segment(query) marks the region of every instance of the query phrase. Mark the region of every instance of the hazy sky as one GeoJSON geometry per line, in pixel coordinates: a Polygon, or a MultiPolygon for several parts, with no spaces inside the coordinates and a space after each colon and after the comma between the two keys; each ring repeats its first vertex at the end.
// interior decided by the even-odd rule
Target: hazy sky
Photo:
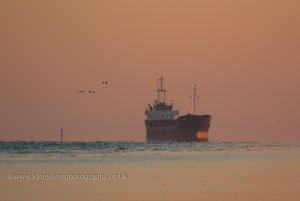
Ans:
{"type": "Polygon", "coordinates": [[[59,140],[60,128],[64,128],[66,140],[132,140],[145,141],[144,111],[148,103],[152,103],[156,95],[155,90],[156,80],[161,74],[165,77],[168,90],[167,100],[174,100],[174,105],[182,115],[192,111],[192,103],[189,98],[192,93],[193,84],[197,84],[199,96],[198,113],[212,114],[212,122],[209,137],[211,141],[239,141],[243,140],[264,141],[300,141],[299,125],[300,115],[300,0],[190,0],[179,1],[171,0],[68,0],[25,0],[0,0],[0,140],[59,140]],[[96,90],[96,95],[77,95],[76,90],[96,90]],[[102,80],[106,80],[110,83],[106,86],[101,85],[102,80]]]}

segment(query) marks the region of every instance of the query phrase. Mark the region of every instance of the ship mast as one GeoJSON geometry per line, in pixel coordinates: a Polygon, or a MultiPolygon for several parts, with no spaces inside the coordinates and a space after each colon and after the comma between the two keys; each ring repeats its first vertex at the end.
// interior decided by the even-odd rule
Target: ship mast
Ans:
{"type": "Polygon", "coordinates": [[[194,88],[193,92],[194,90],[193,97],[193,103],[194,115],[196,115],[196,99],[199,98],[199,97],[196,92],[196,84],[194,84],[194,88]]]}
{"type": "Polygon", "coordinates": [[[158,78],[159,84],[159,86],[157,88],[157,102],[160,103],[161,103],[160,98],[160,93],[163,93],[163,103],[165,103],[165,98],[166,90],[164,88],[164,82],[163,84],[164,79],[161,75],[159,79],[158,78]]]}

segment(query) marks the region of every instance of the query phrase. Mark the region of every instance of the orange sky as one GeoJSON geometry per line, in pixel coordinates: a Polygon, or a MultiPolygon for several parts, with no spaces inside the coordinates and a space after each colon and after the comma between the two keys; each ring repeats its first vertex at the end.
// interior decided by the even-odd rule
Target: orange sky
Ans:
{"type": "Polygon", "coordinates": [[[145,140],[144,113],[146,105],[154,101],[156,79],[162,74],[166,78],[168,90],[168,100],[175,100],[174,104],[181,114],[193,111],[189,96],[192,92],[193,83],[197,84],[200,97],[198,104],[198,112],[212,114],[212,123],[209,135],[211,141],[239,141],[243,140],[264,141],[300,141],[299,126],[300,104],[300,16],[298,0],[187,0],[183,1],[161,0],[106,0],[92,1],[58,0],[41,1],[1,0],[0,8],[0,140],[59,140],[60,127],[64,127],[66,140],[133,140],[141,141],[145,140]],[[93,96],[75,94],[78,89],[91,89],[98,92],[93,96]],[[109,84],[106,88],[99,83],[103,80],[108,80],[109,84]]]}

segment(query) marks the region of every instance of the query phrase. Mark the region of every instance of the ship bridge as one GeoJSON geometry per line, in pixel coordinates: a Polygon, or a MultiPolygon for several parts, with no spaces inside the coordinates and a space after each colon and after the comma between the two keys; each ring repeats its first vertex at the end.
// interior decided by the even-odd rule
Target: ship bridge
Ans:
{"type": "Polygon", "coordinates": [[[148,104],[148,108],[147,108],[145,113],[148,121],[155,120],[175,120],[177,114],[178,116],[179,114],[179,112],[173,110],[173,104],[171,103],[166,103],[165,99],[166,95],[166,90],[164,87],[164,79],[161,75],[160,79],[158,79],[159,83],[159,85],[157,88],[157,98],[154,102],[153,105],[148,104]]]}

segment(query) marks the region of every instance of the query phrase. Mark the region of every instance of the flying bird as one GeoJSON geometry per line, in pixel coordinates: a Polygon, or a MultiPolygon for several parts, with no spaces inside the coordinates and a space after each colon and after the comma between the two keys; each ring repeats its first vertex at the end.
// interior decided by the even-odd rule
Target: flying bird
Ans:
{"type": "Polygon", "coordinates": [[[93,94],[97,93],[96,92],[92,90],[88,90],[88,93],[93,94]]]}

